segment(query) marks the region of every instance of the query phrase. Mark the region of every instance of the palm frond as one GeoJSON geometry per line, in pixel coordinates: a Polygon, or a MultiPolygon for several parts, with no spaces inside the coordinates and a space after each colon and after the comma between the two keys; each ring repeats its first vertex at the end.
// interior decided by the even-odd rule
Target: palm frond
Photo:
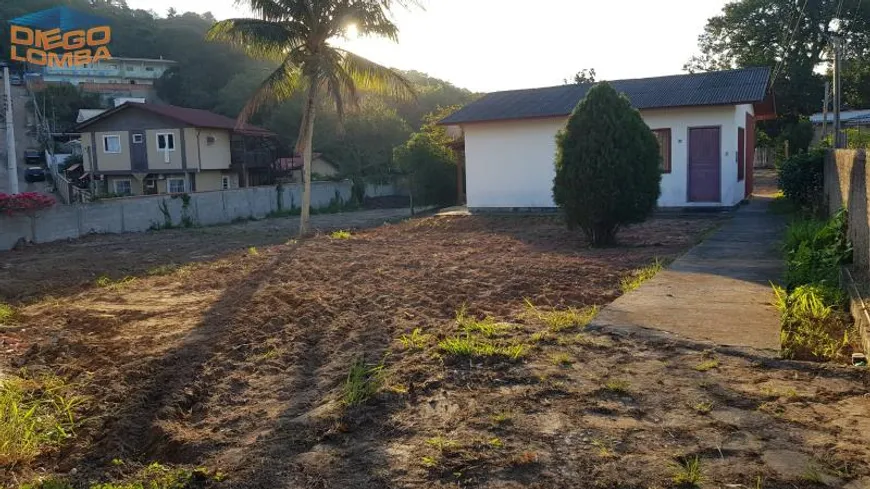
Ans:
{"type": "Polygon", "coordinates": [[[240,18],[221,21],[214,24],[206,34],[206,39],[210,41],[223,41],[240,48],[249,55],[257,58],[273,60],[283,60],[289,50],[304,42],[304,27],[293,23],[281,23],[249,18],[240,18]]]}
{"type": "Polygon", "coordinates": [[[242,109],[237,119],[237,128],[244,126],[257,110],[269,101],[283,101],[288,99],[298,90],[304,86],[305,81],[298,66],[292,62],[289,56],[283,63],[264,80],[242,109]]]}
{"type": "Polygon", "coordinates": [[[399,99],[413,99],[417,97],[411,82],[394,70],[386,67],[346,50],[338,48],[332,48],[342,57],[338,63],[339,71],[344,73],[340,76],[346,80],[352,80],[355,90],[369,91],[399,99]]]}
{"type": "Polygon", "coordinates": [[[364,37],[373,36],[386,38],[398,43],[398,27],[389,16],[389,5],[385,6],[379,1],[352,1],[338,4],[329,12],[330,37],[342,34],[348,25],[352,23],[356,25],[358,35],[364,37]]]}

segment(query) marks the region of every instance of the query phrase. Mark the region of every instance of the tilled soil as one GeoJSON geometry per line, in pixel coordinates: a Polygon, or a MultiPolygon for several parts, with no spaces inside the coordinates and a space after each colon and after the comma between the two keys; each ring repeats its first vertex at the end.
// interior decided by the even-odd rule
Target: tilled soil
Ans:
{"type": "MultiPolygon", "coordinates": [[[[56,293],[44,300],[37,292],[15,295],[21,305],[17,327],[4,331],[7,368],[52,371],[71,380],[89,400],[80,415],[86,420],[69,445],[14,473],[18,481],[42,472],[67,477],[75,484],[107,479],[112,459],[143,465],[152,462],[210,468],[228,474],[220,486],[238,488],[527,487],[671,487],[680,461],[698,459],[706,488],[736,484],[766,487],[836,487],[870,475],[870,449],[860,436],[870,432],[868,380],[864,371],[775,360],[756,355],[569,329],[535,336],[548,328],[525,313],[525,300],[543,309],[605,305],[620,294],[620,280],[639,267],[683,253],[718,221],[710,216],[659,218],[622,232],[620,247],[592,251],[554,217],[431,217],[356,233],[348,240],[320,237],[252,250],[242,237],[229,255],[187,263],[196,234],[168,233],[158,252],[130,242],[111,241],[116,255],[153,256],[168,267],[105,273],[126,280],[87,286],[89,278],[71,277],[72,269],[41,271],[39,282],[56,293]],[[497,334],[497,341],[528,345],[526,356],[516,360],[460,360],[438,351],[438,340],[457,334],[456,311],[464,306],[473,317],[489,316],[512,325],[497,334]],[[367,402],[351,409],[339,402],[349,368],[356,361],[383,365],[381,389],[367,402]],[[420,349],[407,349],[397,338],[418,328],[425,336],[420,349]]],[[[59,259],[92,260],[100,238],[93,238],[94,247],[45,247],[45,264],[59,259]]]]}

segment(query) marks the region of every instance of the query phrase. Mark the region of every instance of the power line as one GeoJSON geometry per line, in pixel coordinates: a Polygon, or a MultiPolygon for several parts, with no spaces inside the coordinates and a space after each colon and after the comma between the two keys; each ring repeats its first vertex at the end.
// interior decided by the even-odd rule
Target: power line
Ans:
{"type": "Polygon", "coordinates": [[[776,65],[770,84],[771,82],[771,87],[783,68],[784,68],[786,56],[802,20],[808,0],[805,0],[798,15],[798,17],[794,27],[788,40],[784,47],[785,50],[781,59],[776,65]]]}

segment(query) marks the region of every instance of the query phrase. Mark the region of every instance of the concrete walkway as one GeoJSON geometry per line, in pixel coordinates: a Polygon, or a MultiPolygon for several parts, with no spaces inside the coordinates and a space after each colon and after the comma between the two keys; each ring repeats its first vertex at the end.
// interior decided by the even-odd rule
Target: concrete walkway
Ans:
{"type": "Polygon", "coordinates": [[[731,219],[714,234],[637,290],[621,297],[605,308],[593,322],[591,327],[628,332],[648,332],[655,330],[671,333],[680,338],[719,345],[771,350],[779,350],[779,316],[771,303],[773,296],[770,283],[780,281],[784,266],[779,248],[785,226],[784,218],[768,213],[769,196],[755,197],[751,203],[740,208],[731,219]]]}

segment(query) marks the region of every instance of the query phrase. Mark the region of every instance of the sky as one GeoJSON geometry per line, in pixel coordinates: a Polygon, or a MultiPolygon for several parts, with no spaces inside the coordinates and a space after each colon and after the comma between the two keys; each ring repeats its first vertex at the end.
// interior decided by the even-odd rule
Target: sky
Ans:
{"type": "MultiPolygon", "coordinates": [[[[341,44],[357,53],[381,64],[400,69],[421,71],[474,91],[482,92],[558,85],[581,69],[594,68],[600,81],[682,73],[683,64],[697,51],[697,39],[708,19],[721,11],[726,0],[540,0],[521,2],[517,0],[423,0],[425,9],[408,11],[397,7],[393,17],[401,30],[399,43],[369,38],[352,39],[341,44]]],[[[130,7],[154,10],[164,16],[170,5],[181,11],[210,12],[218,19],[249,16],[230,0],[127,0],[130,7]]]]}

